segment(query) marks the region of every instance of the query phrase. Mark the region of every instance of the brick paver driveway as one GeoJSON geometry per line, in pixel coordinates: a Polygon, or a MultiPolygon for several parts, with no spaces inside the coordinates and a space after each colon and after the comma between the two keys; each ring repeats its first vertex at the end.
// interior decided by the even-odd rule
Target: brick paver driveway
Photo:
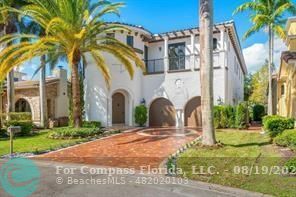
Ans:
{"type": "Polygon", "coordinates": [[[200,134],[200,132],[191,130],[186,136],[178,133],[174,130],[169,130],[153,129],[151,130],[145,130],[138,132],[129,132],[83,144],[39,156],[37,159],[48,160],[62,162],[90,164],[115,167],[127,167],[139,169],[142,166],[149,166],[153,168],[159,167],[159,166],[169,155],[174,153],[185,144],[197,138],[200,134]]]}

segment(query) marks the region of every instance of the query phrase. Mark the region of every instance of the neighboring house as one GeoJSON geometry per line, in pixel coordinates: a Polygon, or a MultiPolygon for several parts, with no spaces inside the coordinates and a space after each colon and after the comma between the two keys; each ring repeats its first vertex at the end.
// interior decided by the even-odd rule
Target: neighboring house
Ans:
{"type": "Polygon", "coordinates": [[[287,27],[288,37],[286,43],[288,47],[288,51],[282,52],[280,71],[279,70],[278,81],[278,114],[283,116],[290,117],[296,117],[296,17],[288,19],[287,27]]]}
{"type": "MultiPolygon", "coordinates": [[[[56,119],[66,117],[68,117],[68,90],[67,71],[61,68],[54,70],[54,75],[46,79],[47,96],[48,116],[51,119],[56,119]]],[[[32,119],[37,126],[40,122],[40,107],[39,80],[23,80],[23,74],[16,72],[15,75],[15,112],[28,112],[32,113],[32,119]]],[[[4,88],[4,94],[2,95],[3,103],[2,110],[6,112],[7,96],[4,88]]]]}
{"type": "MultiPolygon", "coordinates": [[[[106,61],[110,68],[112,75],[112,84],[110,90],[106,89],[104,79],[95,65],[92,58],[89,57],[85,71],[85,115],[88,120],[100,120],[104,126],[110,126],[120,124],[134,126],[134,111],[135,107],[141,104],[145,104],[149,110],[149,119],[147,126],[157,127],[162,126],[178,126],[201,127],[201,111],[200,107],[201,103],[200,62],[199,28],[194,28],[175,31],[158,34],[153,34],[142,27],[127,24],[123,24],[129,28],[131,32],[118,31],[107,34],[133,47],[138,54],[146,63],[146,73],[136,68],[134,78],[132,81],[127,72],[119,61],[109,54],[104,54],[106,61]]],[[[234,105],[243,100],[244,90],[244,80],[247,70],[235,26],[234,21],[217,24],[213,28],[214,34],[213,44],[214,46],[214,98],[215,104],[223,103],[229,105],[234,105]]]]}

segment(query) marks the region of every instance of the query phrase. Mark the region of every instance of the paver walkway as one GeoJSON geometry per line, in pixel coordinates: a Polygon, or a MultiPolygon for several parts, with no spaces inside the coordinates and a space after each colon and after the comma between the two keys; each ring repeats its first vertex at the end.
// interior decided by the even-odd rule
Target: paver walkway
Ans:
{"type": "MultiPolygon", "coordinates": [[[[98,140],[50,153],[39,156],[35,159],[42,159],[61,162],[77,163],[90,164],[115,167],[128,167],[138,169],[143,166],[149,166],[152,168],[157,168],[169,155],[174,153],[185,144],[197,138],[200,134],[200,132],[195,132],[189,135],[180,137],[180,136],[157,135],[157,136],[142,135],[138,132],[132,132],[128,133],[125,133],[107,138],[98,140]]],[[[160,129],[158,134],[162,133],[160,129]]]]}

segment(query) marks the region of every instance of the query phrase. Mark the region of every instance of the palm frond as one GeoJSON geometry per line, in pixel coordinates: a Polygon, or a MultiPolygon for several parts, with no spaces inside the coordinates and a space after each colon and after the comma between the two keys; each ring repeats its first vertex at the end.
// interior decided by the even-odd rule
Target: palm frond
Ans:
{"type": "Polygon", "coordinates": [[[283,40],[286,40],[287,34],[287,33],[283,27],[279,25],[275,25],[273,26],[272,27],[274,33],[275,31],[275,34],[283,40]]]}
{"type": "Polygon", "coordinates": [[[258,32],[264,27],[266,26],[266,24],[262,22],[260,23],[255,24],[244,34],[243,39],[244,40],[251,36],[252,35],[258,32]]]}
{"type": "Polygon", "coordinates": [[[262,12],[266,12],[266,7],[259,2],[257,1],[251,1],[253,2],[248,2],[241,5],[234,10],[233,15],[246,11],[251,11],[262,12]]]}

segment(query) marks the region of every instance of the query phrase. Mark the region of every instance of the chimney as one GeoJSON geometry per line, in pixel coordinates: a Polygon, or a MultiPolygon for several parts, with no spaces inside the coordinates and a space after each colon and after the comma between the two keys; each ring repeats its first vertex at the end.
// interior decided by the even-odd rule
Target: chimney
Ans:
{"type": "Polygon", "coordinates": [[[66,82],[67,78],[67,70],[62,68],[64,67],[62,66],[58,66],[58,68],[54,70],[54,73],[53,73],[55,77],[60,78],[58,79],[65,80],[66,82]]]}

